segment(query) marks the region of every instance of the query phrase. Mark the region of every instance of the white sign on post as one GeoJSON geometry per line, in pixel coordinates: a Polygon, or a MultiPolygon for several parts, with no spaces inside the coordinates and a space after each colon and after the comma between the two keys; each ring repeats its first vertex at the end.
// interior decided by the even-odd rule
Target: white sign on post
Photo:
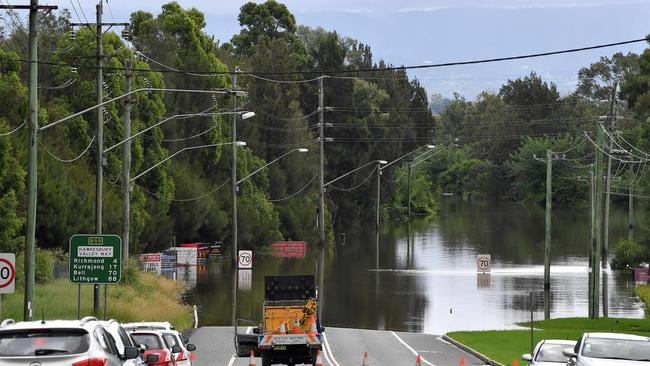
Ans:
{"type": "Polygon", "coordinates": [[[478,255],[477,258],[477,272],[486,273],[486,272],[490,272],[491,266],[491,255],[478,255]]]}
{"type": "Polygon", "coordinates": [[[238,275],[238,288],[239,290],[250,291],[252,288],[252,270],[248,269],[240,269],[238,275]]]}
{"type": "Polygon", "coordinates": [[[238,268],[241,269],[252,269],[252,262],[253,252],[250,250],[240,250],[238,256],[238,268]]]}
{"type": "Polygon", "coordinates": [[[0,253],[0,294],[9,293],[13,293],[15,290],[15,254],[11,253],[0,253]]]}

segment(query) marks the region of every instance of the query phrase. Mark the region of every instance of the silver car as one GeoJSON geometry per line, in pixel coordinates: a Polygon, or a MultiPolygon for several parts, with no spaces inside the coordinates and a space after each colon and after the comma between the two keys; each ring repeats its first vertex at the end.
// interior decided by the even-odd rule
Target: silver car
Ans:
{"type": "Polygon", "coordinates": [[[123,366],[124,361],[137,358],[139,354],[138,349],[131,347],[125,347],[123,353],[119,352],[111,335],[94,317],[87,317],[80,320],[64,320],[17,322],[10,319],[3,321],[0,325],[0,365],[7,366],[16,365],[79,366],[123,366]]]}
{"type": "Polygon", "coordinates": [[[182,335],[176,331],[171,330],[169,331],[161,331],[164,340],[167,347],[171,350],[174,346],[178,346],[181,352],[175,353],[174,355],[176,362],[176,366],[192,366],[193,353],[196,349],[196,346],[193,344],[184,342],[182,335]]]}
{"type": "Polygon", "coordinates": [[[568,357],[564,356],[563,353],[564,349],[571,347],[571,348],[575,347],[576,343],[575,341],[565,340],[542,340],[535,346],[533,354],[525,354],[522,356],[522,360],[527,361],[530,366],[550,366],[567,365],[568,357]]]}
{"type": "MultiPolygon", "coordinates": [[[[126,347],[138,348],[130,334],[115,320],[112,319],[108,321],[101,321],[99,322],[111,335],[114,338],[116,347],[117,347],[119,353],[123,354],[126,347]]],[[[144,348],[143,346],[139,356],[133,359],[125,360],[124,362],[124,366],[144,366],[145,364],[142,355],[144,348]]]]}
{"type": "Polygon", "coordinates": [[[568,348],[563,351],[564,355],[570,358],[566,366],[637,366],[650,365],[650,338],[641,336],[615,333],[585,333],[578,342],[575,348],[568,348]]]}

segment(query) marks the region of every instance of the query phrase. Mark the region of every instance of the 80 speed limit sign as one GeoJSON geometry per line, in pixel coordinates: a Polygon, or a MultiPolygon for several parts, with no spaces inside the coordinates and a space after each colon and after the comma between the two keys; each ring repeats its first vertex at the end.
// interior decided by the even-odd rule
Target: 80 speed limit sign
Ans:
{"type": "Polygon", "coordinates": [[[486,272],[490,272],[491,266],[491,255],[478,255],[477,258],[477,272],[485,273],[486,272]]]}
{"type": "Polygon", "coordinates": [[[7,293],[13,293],[15,290],[15,254],[11,253],[0,253],[0,294],[7,293]]]}

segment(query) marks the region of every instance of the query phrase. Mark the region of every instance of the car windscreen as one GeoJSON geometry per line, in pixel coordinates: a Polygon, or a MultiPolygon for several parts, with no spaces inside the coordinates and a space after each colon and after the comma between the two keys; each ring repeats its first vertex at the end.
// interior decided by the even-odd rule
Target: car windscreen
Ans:
{"type": "Polygon", "coordinates": [[[167,347],[170,348],[171,348],[176,345],[180,345],[177,338],[174,334],[170,333],[163,333],[163,337],[167,347]]]}
{"type": "Polygon", "coordinates": [[[136,344],[140,344],[145,345],[147,349],[161,349],[166,348],[162,344],[158,335],[154,334],[142,333],[133,333],[132,336],[136,344]]]}
{"type": "Polygon", "coordinates": [[[535,361],[540,362],[552,362],[567,363],[567,357],[563,355],[562,351],[567,348],[572,348],[572,346],[561,344],[550,344],[546,343],[542,345],[535,358],[535,361]]]}
{"type": "Polygon", "coordinates": [[[650,361],[650,341],[646,340],[635,340],[599,338],[590,337],[585,340],[581,354],[585,357],[607,359],[614,359],[640,361],[650,361]]]}
{"type": "Polygon", "coordinates": [[[40,356],[79,354],[87,352],[90,344],[90,335],[83,329],[23,329],[19,330],[9,330],[0,332],[0,357],[40,356]]]}

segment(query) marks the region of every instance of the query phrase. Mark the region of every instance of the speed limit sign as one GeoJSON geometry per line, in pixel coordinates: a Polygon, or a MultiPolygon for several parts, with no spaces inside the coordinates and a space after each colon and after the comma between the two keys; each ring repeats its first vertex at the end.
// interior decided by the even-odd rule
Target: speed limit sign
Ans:
{"type": "Polygon", "coordinates": [[[15,254],[11,253],[0,253],[0,294],[7,293],[13,293],[15,290],[15,254]]]}
{"type": "Polygon", "coordinates": [[[238,256],[238,268],[241,269],[252,269],[252,260],[253,252],[250,250],[240,250],[238,256]]]}
{"type": "Polygon", "coordinates": [[[478,255],[477,258],[477,272],[486,273],[486,272],[490,272],[491,266],[491,255],[478,255]]]}

